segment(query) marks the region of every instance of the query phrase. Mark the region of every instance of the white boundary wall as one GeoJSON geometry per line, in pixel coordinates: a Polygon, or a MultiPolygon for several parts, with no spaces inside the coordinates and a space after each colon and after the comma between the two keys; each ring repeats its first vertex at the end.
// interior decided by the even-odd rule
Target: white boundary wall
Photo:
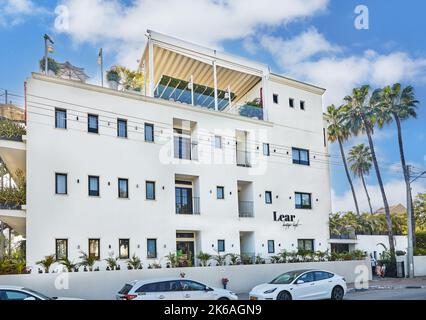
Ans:
{"type": "Polygon", "coordinates": [[[426,276],[426,256],[414,256],[414,275],[417,276],[426,276]]]}
{"type": "Polygon", "coordinates": [[[221,279],[225,277],[229,279],[228,289],[238,293],[247,293],[255,286],[261,283],[268,282],[280,274],[291,270],[304,269],[324,269],[343,276],[348,283],[352,283],[363,272],[368,272],[367,276],[371,281],[371,274],[370,259],[357,261],[322,262],[306,263],[272,264],[258,265],[249,265],[214,267],[196,267],[190,268],[129,270],[46,274],[10,275],[0,276],[0,285],[14,285],[27,287],[51,296],[73,297],[87,299],[114,299],[116,294],[125,283],[136,279],[141,280],[168,277],[178,277],[182,271],[186,274],[186,278],[198,281],[213,287],[222,287],[221,279]]]}

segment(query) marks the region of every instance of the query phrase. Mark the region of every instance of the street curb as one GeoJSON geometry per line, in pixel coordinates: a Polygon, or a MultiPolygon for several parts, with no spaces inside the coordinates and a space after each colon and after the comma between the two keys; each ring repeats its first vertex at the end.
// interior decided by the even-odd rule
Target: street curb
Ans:
{"type": "Polygon", "coordinates": [[[347,289],[348,294],[349,293],[354,292],[360,292],[372,290],[385,290],[404,289],[426,289],[426,285],[416,285],[396,286],[379,286],[375,285],[377,286],[370,286],[366,289],[361,289],[351,288],[347,289]]]}

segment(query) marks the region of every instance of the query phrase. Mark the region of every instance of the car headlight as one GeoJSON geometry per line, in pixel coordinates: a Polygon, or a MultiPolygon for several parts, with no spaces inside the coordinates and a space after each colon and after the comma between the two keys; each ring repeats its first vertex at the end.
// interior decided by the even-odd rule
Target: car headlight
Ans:
{"type": "Polygon", "coordinates": [[[275,292],[277,288],[272,288],[274,289],[270,289],[264,292],[264,294],[270,294],[274,292],[274,290],[275,292]]]}

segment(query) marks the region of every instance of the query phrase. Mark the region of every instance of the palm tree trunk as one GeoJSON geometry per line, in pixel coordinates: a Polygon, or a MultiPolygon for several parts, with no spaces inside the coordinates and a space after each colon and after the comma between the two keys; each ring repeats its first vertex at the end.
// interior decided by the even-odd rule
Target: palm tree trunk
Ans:
{"type": "Polygon", "coordinates": [[[373,215],[373,210],[372,208],[371,201],[368,191],[367,187],[365,183],[364,175],[362,173],[361,175],[361,179],[364,189],[365,190],[368,202],[371,215],[372,213],[373,215]]]}
{"type": "Polygon", "coordinates": [[[350,185],[354,201],[357,214],[359,215],[360,214],[357,200],[354,188],[347,164],[342,142],[340,138],[338,139],[341,155],[343,161],[346,174],[348,180],[350,185]]]}
{"type": "MultiPolygon", "coordinates": [[[[405,158],[403,143],[402,132],[401,124],[399,116],[395,113],[393,113],[393,116],[395,120],[395,122],[397,126],[398,138],[399,148],[401,163],[403,170],[404,178],[406,187],[407,197],[407,202],[410,201],[411,203],[411,208],[413,208],[412,198],[407,196],[412,193],[411,192],[410,183],[410,178],[409,173],[407,169],[405,158]]],[[[415,248],[416,239],[415,238],[415,220],[414,209],[412,209],[410,213],[408,212],[406,213],[411,215],[412,226],[413,234],[412,233],[413,247],[415,248]]]]}
{"type": "Polygon", "coordinates": [[[394,240],[393,229],[390,211],[389,206],[385,192],[383,183],[375,152],[374,145],[371,134],[371,130],[364,118],[363,121],[366,128],[366,132],[368,139],[370,149],[376,174],[378,181],[382,197],[384,205],[386,219],[388,232],[389,246],[391,255],[394,259],[395,255],[395,251],[394,240]]]}

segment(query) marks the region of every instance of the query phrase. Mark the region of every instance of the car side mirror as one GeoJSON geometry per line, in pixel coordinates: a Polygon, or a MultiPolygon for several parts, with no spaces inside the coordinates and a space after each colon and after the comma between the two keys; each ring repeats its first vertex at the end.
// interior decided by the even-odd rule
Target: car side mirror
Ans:
{"type": "Polygon", "coordinates": [[[303,284],[304,282],[304,281],[299,279],[299,280],[296,281],[296,284],[303,284]]]}
{"type": "Polygon", "coordinates": [[[213,291],[213,289],[209,287],[206,286],[205,289],[205,291],[213,291]]]}

